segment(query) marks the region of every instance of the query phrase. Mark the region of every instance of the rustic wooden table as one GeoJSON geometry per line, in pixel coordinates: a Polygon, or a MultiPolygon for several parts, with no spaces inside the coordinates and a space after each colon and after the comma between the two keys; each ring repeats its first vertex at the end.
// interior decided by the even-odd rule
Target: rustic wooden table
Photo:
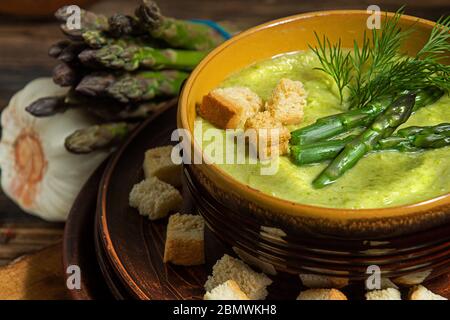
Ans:
{"type": "MultiPolygon", "coordinates": [[[[64,224],[60,223],[49,223],[24,213],[0,191],[0,266],[5,265],[0,270],[0,299],[62,299],[67,297],[64,287],[65,282],[61,264],[61,240],[64,224]],[[33,254],[11,262],[22,255],[33,254]]],[[[55,62],[47,56],[47,47],[62,37],[53,18],[34,20],[0,15],[0,108],[6,106],[10,97],[28,82],[37,77],[50,75],[55,62]]],[[[159,0],[160,7],[166,15],[182,18],[193,18],[212,19],[218,21],[228,21],[239,27],[243,28],[280,17],[303,12],[330,9],[365,9],[374,1],[338,0],[214,0],[159,0]]],[[[384,10],[394,11],[405,3],[407,14],[433,19],[450,14],[450,0],[411,0],[386,0],[376,2],[384,10]]],[[[131,13],[139,0],[108,0],[98,2],[91,6],[91,10],[108,14],[119,12],[131,13]]]]}

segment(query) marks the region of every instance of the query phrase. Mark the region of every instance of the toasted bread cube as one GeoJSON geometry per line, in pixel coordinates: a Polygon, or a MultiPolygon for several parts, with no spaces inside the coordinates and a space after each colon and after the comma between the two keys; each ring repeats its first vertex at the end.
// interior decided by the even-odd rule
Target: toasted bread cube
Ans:
{"type": "Polygon", "coordinates": [[[172,163],[171,154],[173,147],[169,145],[165,146],[153,148],[146,151],[143,166],[144,173],[146,178],[156,177],[165,182],[177,187],[181,186],[181,165],[176,164],[172,163]]]}
{"type": "Polygon", "coordinates": [[[399,290],[394,288],[386,288],[388,289],[376,290],[370,291],[365,294],[366,298],[366,300],[401,300],[401,294],[399,290]]]}
{"type": "Polygon", "coordinates": [[[163,262],[170,262],[177,265],[191,266],[204,264],[205,259],[204,254],[204,221],[202,217],[198,215],[183,214],[178,213],[170,216],[167,228],[164,256],[163,262]]]}
{"type": "Polygon", "coordinates": [[[254,116],[248,119],[245,124],[245,130],[247,135],[250,137],[249,130],[255,130],[256,139],[250,139],[250,144],[257,150],[259,158],[266,158],[271,156],[277,148],[279,156],[288,153],[288,148],[290,136],[289,130],[283,126],[281,122],[271,116],[268,111],[258,113],[254,116]]]}
{"type": "Polygon", "coordinates": [[[303,110],[307,103],[307,95],[302,82],[283,78],[280,81],[275,88],[270,99],[267,103],[265,108],[268,110],[273,117],[280,121],[285,125],[299,124],[303,118],[304,111],[303,110]]]}
{"type": "Polygon", "coordinates": [[[141,215],[146,216],[151,220],[159,219],[165,217],[170,212],[179,210],[182,203],[182,198],[178,190],[171,185],[164,182],[155,177],[151,177],[146,179],[135,185],[133,187],[129,196],[129,205],[132,207],[137,209],[141,215]]]}
{"type": "Polygon", "coordinates": [[[409,300],[449,300],[446,298],[441,296],[434,293],[423,286],[421,285],[417,285],[412,288],[409,293],[409,300]]]}
{"type": "Polygon", "coordinates": [[[207,120],[217,127],[223,129],[230,129],[243,128],[246,120],[261,110],[263,105],[262,101],[258,95],[248,88],[244,87],[229,87],[215,89],[205,96],[204,96],[199,109],[200,116],[207,120]]]}
{"type": "Polygon", "coordinates": [[[233,280],[229,280],[216,287],[209,292],[204,295],[204,300],[249,300],[246,294],[242,292],[238,284],[233,280]]]}
{"type": "Polygon", "coordinates": [[[205,290],[210,291],[219,285],[229,280],[234,280],[245,294],[252,300],[263,300],[268,295],[267,286],[273,282],[265,274],[256,272],[243,262],[228,255],[224,255],[213,267],[212,275],[208,277],[208,279],[205,284],[205,290]]]}
{"type": "Polygon", "coordinates": [[[344,287],[348,285],[348,278],[342,278],[326,276],[311,274],[300,274],[299,276],[301,280],[303,285],[309,288],[335,288],[339,289],[344,287]]]}
{"type": "Polygon", "coordinates": [[[347,297],[340,291],[336,289],[310,289],[303,291],[298,295],[297,300],[347,300],[347,297]]]}

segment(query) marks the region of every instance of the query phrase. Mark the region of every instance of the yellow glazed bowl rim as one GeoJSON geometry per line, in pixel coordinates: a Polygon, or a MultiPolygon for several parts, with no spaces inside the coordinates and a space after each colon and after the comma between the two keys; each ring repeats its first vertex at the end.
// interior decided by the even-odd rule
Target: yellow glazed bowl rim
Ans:
{"type": "MultiPolygon", "coordinates": [[[[206,164],[202,161],[201,169],[207,176],[214,177],[214,183],[240,195],[250,202],[257,203],[269,209],[286,213],[296,216],[335,220],[349,220],[389,218],[397,218],[429,212],[434,212],[436,208],[450,208],[450,193],[416,203],[393,207],[362,209],[332,208],[298,203],[272,196],[238,181],[215,164],[206,164]]],[[[224,50],[236,42],[245,41],[248,36],[265,29],[289,23],[289,22],[321,16],[345,15],[349,16],[370,15],[364,10],[329,10],[304,13],[290,16],[271,21],[251,28],[235,36],[222,44],[209,53],[193,71],[187,80],[181,92],[178,104],[178,127],[189,130],[192,135],[192,129],[188,121],[189,99],[191,90],[197,79],[207,65],[224,50]]],[[[407,15],[401,15],[401,21],[415,23],[422,27],[432,27],[436,24],[429,20],[407,15]]],[[[195,153],[203,154],[192,138],[191,145],[195,153]]],[[[390,17],[395,14],[390,12],[382,12],[390,17]]]]}

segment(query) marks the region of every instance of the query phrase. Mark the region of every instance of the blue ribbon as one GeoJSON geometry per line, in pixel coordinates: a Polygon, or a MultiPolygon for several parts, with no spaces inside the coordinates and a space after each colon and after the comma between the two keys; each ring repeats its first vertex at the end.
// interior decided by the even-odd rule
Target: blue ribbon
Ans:
{"type": "Polygon", "coordinates": [[[226,40],[230,39],[233,36],[221,26],[217,23],[211,20],[199,19],[192,19],[189,21],[206,25],[210,27],[216,31],[226,40]]]}

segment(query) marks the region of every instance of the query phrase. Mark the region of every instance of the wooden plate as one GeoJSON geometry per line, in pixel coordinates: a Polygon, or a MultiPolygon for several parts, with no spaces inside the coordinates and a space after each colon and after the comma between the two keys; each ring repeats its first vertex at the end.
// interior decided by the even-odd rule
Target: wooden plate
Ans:
{"type": "Polygon", "coordinates": [[[97,262],[96,253],[94,249],[94,229],[96,202],[99,185],[103,172],[106,166],[106,162],[99,167],[85,184],[76,199],[71,209],[65,226],[63,244],[63,261],[64,271],[70,265],[78,265],[81,270],[82,278],[80,290],[69,290],[71,297],[77,300],[109,299],[113,298],[103,278],[101,271],[97,262]]]}
{"type": "MultiPolygon", "coordinates": [[[[231,253],[231,249],[224,246],[208,228],[205,232],[206,254],[207,263],[203,266],[191,267],[176,266],[162,263],[167,219],[153,222],[142,216],[128,205],[128,195],[133,185],[143,179],[142,164],[145,151],[152,147],[169,144],[172,131],[176,128],[176,108],[172,105],[141,125],[130,138],[110,160],[103,176],[98,200],[97,219],[100,241],[107,258],[105,262],[116,275],[120,282],[119,286],[123,286],[134,299],[201,299],[204,293],[203,285],[214,263],[225,253],[231,253]]],[[[281,274],[272,278],[274,282],[269,289],[269,299],[294,299],[302,288],[296,275],[281,274]]],[[[362,299],[364,292],[361,286],[352,285],[342,290],[352,299],[362,299]]],[[[196,211],[185,183],[182,191],[185,202],[182,211],[191,213],[196,211]]],[[[449,281],[445,276],[443,281],[433,280],[435,292],[448,294],[449,281]]]]}
{"type": "MultiPolygon", "coordinates": [[[[190,299],[201,298],[203,293],[202,286],[206,278],[206,272],[204,266],[187,268],[163,264],[162,259],[166,220],[150,223],[147,218],[141,216],[128,205],[128,195],[133,185],[143,179],[142,164],[145,151],[152,147],[169,143],[171,134],[176,127],[176,107],[174,103],[167,107],[167,111],[147,120],[145,124],[135,131],[133,136],[115,155],[110,161],[102,179],[101,188],[99,195],[97,216],[102,243],[111,265],[128,289],[130,294],[136,298],[143,299],[190,299]]],[[[186,202],[186,211],[190,205],[186,202]]]]}

